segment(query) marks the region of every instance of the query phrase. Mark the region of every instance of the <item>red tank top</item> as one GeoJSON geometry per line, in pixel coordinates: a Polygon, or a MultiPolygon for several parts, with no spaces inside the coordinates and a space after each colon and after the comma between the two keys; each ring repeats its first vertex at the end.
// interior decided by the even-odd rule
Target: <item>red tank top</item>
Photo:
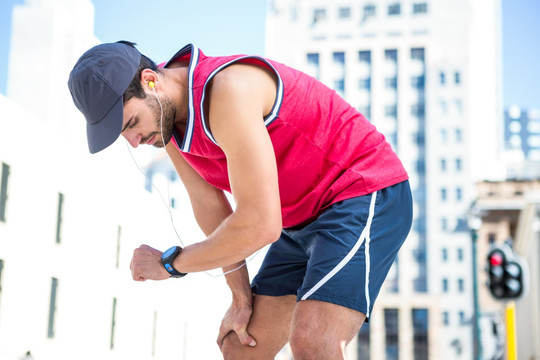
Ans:
{"type": "Polygon", "coordinates": [[[172,140],[187,162],[210,184],[220,189],[230,192],[226,158],[206,125],[203,103],[207,84],[220,70],[234,63],[249,63],[268,68],[277,75],[278,85],[275,103],[271,112],[264,120],[276,154],[283,227],[291,227],[309,222],[318,216],[323,209],[336,202],[358,196],[365,195],[408,179],[408,175],[399,159],[385,139],[366,118],[344,100],[334,91],[308,75],[279,63],[261,57],[240,55],[220,57],[207,57],[195,45],[187,45],[174,55],[163,67],[180,60],[189,60],[189,104],[188,119],[185,132],[174,131],[172,140]]]}

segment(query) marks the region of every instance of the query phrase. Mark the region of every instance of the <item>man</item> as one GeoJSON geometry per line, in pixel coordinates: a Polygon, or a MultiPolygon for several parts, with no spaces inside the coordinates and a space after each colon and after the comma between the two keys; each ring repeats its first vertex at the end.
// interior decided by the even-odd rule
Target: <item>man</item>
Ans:
{"type": "Polygon", "coordinates": [[[75,104],[86,117],[89,149],[93,153],[106,148],[122,134],[133,147],[144,144],[165,148],[188,192],[197,222],[207,237],[205,241],[181,248],[175,246],[163,253],[144,244],[135,250],[130,267],[134,280],[163,280],[173,276],[222,267],[232,294],[232,304],[222,322],[217,341],[225,359],[272,359],[288,341],[296,359],[344,359],[344,347],[354,338],[363,322],[369,318],[373,304],[387,273],[410,229],[412,208],[408,177],[401,163],[384,138],[363,116],[331,90],[313,78],[279,63],[258,57],[243,56],[207,57],[194,45],[185,46],[160,68],[138,51],[131,42],[101,44],[84,53],[70,74],[69,85],[75,104]],[[268,244],[272,244],[258,273],[250,286],[244,259],[268,244]],[[237,207],[233,211],[223,192],[232,192],[237,207]]]}

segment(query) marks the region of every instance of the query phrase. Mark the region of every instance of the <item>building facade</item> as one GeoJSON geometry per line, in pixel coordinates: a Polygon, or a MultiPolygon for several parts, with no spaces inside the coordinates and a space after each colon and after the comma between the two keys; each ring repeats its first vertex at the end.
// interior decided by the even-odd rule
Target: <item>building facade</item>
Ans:
{"type": "Polygon", "coordinates": [[[266,29],[266,55],[310,74],[332,88],[360,111],[382,132],[401,158],[410,175],[414,201],[414,221],[412,230],[387,280],[369,325],[363,327],[355,344],[354,359],[471,359],[474,353],[471,266],[471,243],[466,221],[469,206],[475,195],[474,179],[498,178],[502,175],[496,165],[502,120],[500,58],[500,1],[478,1],[462,0],[449,2],[417,0],[318,1],[296,0],[274,0],[269,2],[266,29]]]}
{"type": "Polygon", "coordinates": [[[129,267],[133,250],[143,243],[162,250],[189,238],[189,243],[204,239],[188,206],[172,206],[171,200],[187,204],[189,200],[182,186],[165,174],[139,149],[132,154],[139,165],[134,165],[126,143],[121,140],[99,154],[90,155],[86,144],[85,121],[74,105],[67,87],[68,74],[80,55],[98,41],[93,34],[93,4],[88,0],[31,0],[14,7],[9,73],[8,97],[0,96],[0,267],[0,360],[37,359],[218,359],[221,353],[215,343],[221,319],[230,302],[230,294],[220,273],[197,274],[162,282],[134,282],[129,267]],[[152,185],[146,190],[148,179],[137,168],[153,176],[152,182],[161,193],[161,198],[152,185]]]}
{"type": "Polygon", "coordinates": [[[486,181],[478,183],[478,197],[475,202],[482,222],[478,232],[478,263],[479,285],[478,294],[481,318],[486,326],[482,328],[482,351],[484,358],[504,358],[506,339],[505,308],[509,302],[494,299],[485,285],[489,279],[486,270],[488,252],[495,248],[510,245],[514,252],[524,258],[527,264],[526,290],[522,297],[515,301],[516,309],[517,354],[519,359],[536,359],[540,357],[540,295],[540,180],[508,180],[498,182],[486,181]]]}

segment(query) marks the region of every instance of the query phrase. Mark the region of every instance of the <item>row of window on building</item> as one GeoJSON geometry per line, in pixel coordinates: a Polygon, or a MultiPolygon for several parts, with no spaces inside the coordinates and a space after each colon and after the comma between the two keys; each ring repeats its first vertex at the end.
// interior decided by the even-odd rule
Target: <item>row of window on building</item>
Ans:
{"type": "MultiPolygon", "coordinates": [[[[47,328],[46,336],[51,339],[55,337],[55,328],[59,290],[59,279],[56,277],[52,277],[51,280],[47,328]]],[[[0,196],[0,222],[7,223],[8,219],[9,179],[11,171],[11,167],[7,163],[2,163],[1,169],[0,196]]],[[[56,232],[55,239],[55,244],[61,244],[62,240],[62,221],[64,209],[65,198],[63,193],[58,193],[57,202],[56,232]]],[[[116,322],[116,318],[117,298],[114,296],[112,304],[111,334],[110,337],[110,349],[114,349],[114,341],[116,322]]],[[[118,225],[117,232],[116,261],[115,267],[119,270],[120,250],[120,244],[122,228],[118,225]]],[[[2,286],[3,272],[5,268],[5,261],[0,258],[0,300],[1,300],[3,288],[2,286]]],[[[155,347],[155,338],[152,348],[152,356],[154,355],[155,347]]],[[[156,326],[156,312],[154,315],[154,327],[156,326]]]]}
{"type": "MultiPolygon", "coordinates": [[[[458,157],[459,158],[455,158],[453,163],[454,165],[454,170],[457,172],[461,172],[463,169],[463,163],[462,159],[458,157]]],[[[440,161],[440,168],[441,172],[447,172],[449,169],[449,160],[445,158],[441,158],[440,161]]]]}
{"type": "MultiPolygon", "coordinates": [[[[46,337],[49,339],[55,339],[56,331],[57,308],[59,292],[59,279],[53,276],[51,279],[49,303],[48,312],[46,337]]],[[[111,350],[115,348],[115,332],[116,324],[117,302],[117,298],[114,296],[112,304],[112,310],[109,347],[111,350]]],[[[2,275],[4,268],[4,260],[0,259],[0,298],[1,300],[3,290],[2,285],[2,275]]],[[[154,328],[156,325],[156,313],[154,313],[154,328]]],[[[154,344],[152,347],[152,356],[154,355],[155,347],[154,344]]],[[[153,333],[155,337],[155,331],[153,333]]],[[[155,342],[154,338],[153,345],[155,342]]]]}
{"type": "MultiPolygon", "coordinates": [[[[429,340],[428,331],[429,327],[428,318],[429,314],[428,309],[412,309],[411,313],[413,329],[412,328],[413,338],[413,358],[416,360],[428,360],[429,340]]],[[[385,360],[399,360],[400,349],[399,328],[400,330],[399,315],[400,310],[396,308],[385,308],[384,313],[385,347],[385,360]]],[[[362,326],[358,335],[357,360],[371,360],[370,328],[369,323],[365,322],[362,326]]]]}
{"type": "MultiPolygon", "coordinates": [[[[9,186],[9,179],[11,171],[11,167],[7,164],[2,162],[1,172],[0,193],[0,222],[7,223],[8,219],[7,212],[8,214],[9,186]]],[[[55,233],[55,243],[61,245],[62,239],[65,196],[61,191],[57,195],[57,204],[56,209],[57,211],[55,233]]],[[[118,226],[117,235],[116,264],[116,268],[119,269],[120,248],[121,226],[118,226]]]]}
{"type": "MultiPolygon", "coordinates": [[[[361,20],[364,21],[376,17],[379,11],[377,5],[373,3],[367,3],[360,8],[361,14],[361,20]]],[[[387,5],[385,9],[381,10],[389,17],[396,17],[402,15],[404,12],[404,8],[401,3],[396,1],[387,5]]],[[[327,8],[318,7],[313,9],[312,25],[316,25],[329,19],[327,8]]],[[[428,4],[425,2],[415,2],[410,8],[410,14],[415,16],[418,15],[424,15],[428,13],[428,4]]],[[[342,6],[337,9],[337,19],[342,21],[345,20],[349,20],[353,18],[353,8],[349,6],[342,6]]]]}
{"type": "MultiPolygon", "coordinates": [[[[449,200],[449,196],[448,194],[449,192],[447,188],[441,188],[440,191],[440,200],[443,202],[445,202],[449,200]]],[[[458,201],[458,202],[463,200],[463,191],[461,187],[456,187],[455,190],[455,200],[458,201]]]]}
{"type": "MultiPolygon", "coordinates": [[[[462,278],[458,279],[457,280],[457,288],[458,292],[463,293],[465,292],[465,283],[464,279],[460,279],[462,278]]],[[[443,278],[442,281],[442,291],[443,293],[447,293],[450,291],[449,284],[449,279],[445,278],[443,278]]]]}
{"type": "MultiPolygon", "coordinates": [[[[7,222],[8,217],[7,214],[9,195],[8,193],[9,189],[8,187],[11,168],[8,164],[2,162],[0,189],[0,222],[7,222]]],[[[60,245],[62,238],[62,224],[64,204],[64,194],[59,191],[57,199],[57,214],[56,221],[55,242],[60,245]]]]}

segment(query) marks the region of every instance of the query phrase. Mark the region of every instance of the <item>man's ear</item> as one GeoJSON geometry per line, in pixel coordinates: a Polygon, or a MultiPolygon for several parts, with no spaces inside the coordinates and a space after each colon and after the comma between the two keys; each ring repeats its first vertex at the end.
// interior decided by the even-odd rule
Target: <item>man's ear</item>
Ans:
{"type": "Polygon", "coordinates": [[[157,83],[157,74],[156,72],[148,68],[141,71],[141,82],[143,86],[144,87],[149,86],[154,89],[157,83]]]}

